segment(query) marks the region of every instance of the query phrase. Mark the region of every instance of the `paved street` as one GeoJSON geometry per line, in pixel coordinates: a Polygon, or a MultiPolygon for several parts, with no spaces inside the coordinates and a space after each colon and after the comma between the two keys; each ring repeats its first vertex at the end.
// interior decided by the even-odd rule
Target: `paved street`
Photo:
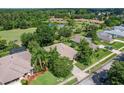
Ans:
{"type": "Polygon", "coordinates": [[[99,76],[103,76],[106,75],[106,70],[110,69],[111,65],[113,62],[112,60],[109,62],[101,68],[95,72],[98,72],[93,74],[92,75],[79,83],[78,85],[101,85],[101,83],[99,79],[98,78],[99,76]]]}

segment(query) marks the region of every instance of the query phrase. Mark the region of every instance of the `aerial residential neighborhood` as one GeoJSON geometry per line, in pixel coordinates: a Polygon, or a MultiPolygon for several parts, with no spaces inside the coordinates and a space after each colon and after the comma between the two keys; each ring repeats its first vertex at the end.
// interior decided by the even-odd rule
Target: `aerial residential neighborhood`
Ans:
{"type": "Polygon", "coordinates": [[[0,85],[123,85],[124,83],[124,75],[123,77],[124,69],[124,9],[116,9],[111,9],[0,9],[0,85]]]}

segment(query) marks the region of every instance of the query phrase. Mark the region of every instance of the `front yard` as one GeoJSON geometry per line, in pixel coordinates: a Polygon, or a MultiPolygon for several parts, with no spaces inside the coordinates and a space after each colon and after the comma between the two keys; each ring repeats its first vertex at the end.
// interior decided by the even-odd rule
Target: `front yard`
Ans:
{"type": "MultiPolygon", "coordinates": [[[[92,57],[92,61],[91,59],[92,62],[89,66],[95,63],[105,57],[109,55],[110,53],[111,55],[111,52],[105,49],[101,49],[97,50],[95,53],[94,51],[94,55],[92,57]]],[[[75,65],[82,70],[83,70],[88,67],[88,66],[81,64],[83,63],[77,62],[75,65]]]]}
{"type": "Polygon", "coordinates": [[[73,76],[72,74],[71,74],[65,78],[58,78],[53,75],[50,71],[48,71],[43,74],[39,76],[34,80],[31,81],[30,85],[54,85],[58,84],[63,81],[73,76]]]}
{"type": "Polygon", "coordinates": [[[124,46],[124,44],[119,42],[115,42],[109,45],[112,46],[113,49],[118,49],[124,46]]]}
{"type": "Polygon", "coordinates": [[[52,73],[48,71],[46,72],[42,75],[39,76],[29,84],[34,85],[54,85],[58,83],[59,81],[60,80],[53,75],[52,74],[52,73]]]}

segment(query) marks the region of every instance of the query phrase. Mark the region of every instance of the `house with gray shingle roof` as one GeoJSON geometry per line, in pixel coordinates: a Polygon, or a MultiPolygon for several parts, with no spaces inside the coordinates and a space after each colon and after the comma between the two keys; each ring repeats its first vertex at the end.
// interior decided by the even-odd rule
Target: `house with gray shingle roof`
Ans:
{"type": "Polygon", "coordinates": [[[73,60],[75,56],[77,53],[78,52],[74,49],[62,43],[57,43],[59,44],[56,44],[46,47],[45,48],[46,51],[50,51],[50,49],[52,49],[56,48],[58,52],[62,57],[66,57],[70,59],[71,60],[73,60]]]}
{"type": "Polygon", "coordinates": [[[120,25],[122,26],[115,26],[111,28],[113,29],[105,30],[102,32],[98,32],[98,37],[103,40],[106,41],[112,41],[112,38],[119,38],[124,37],[124,25],[120,25]]]}
{"type": "Polygon", "coordinates": [[[97,34],[98,38],[104,41],[111,42],[113,40],[112,35],[109,34],[105,32],[98,32],[97,34]]]}
{"type": "Polygon", "coordinates": [[[31,72],[33,70],[33,66],[32,68],[30,63],[31,59],[31,56],[29,52],[27,51],[23,51],[25,52],[21,52],[10,55],[0,58],[0,84],[7,84],[13,81],[18,79],[23,76],[27,73],[31,72]]]}

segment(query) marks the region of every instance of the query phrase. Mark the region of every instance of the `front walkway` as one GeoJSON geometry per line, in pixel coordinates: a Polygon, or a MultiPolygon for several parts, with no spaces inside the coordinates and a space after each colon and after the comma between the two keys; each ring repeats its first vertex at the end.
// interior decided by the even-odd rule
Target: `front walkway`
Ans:
{"type": "MultiPolygon", "coordinates": [[[[78,68],[78,67],[74,65],[74,67],[72,71],[72,74],[75,75],[66,80],[58,84],[61,85],[68,83],[67,82],[74,79],[75,78],[79,79],[77,80],[80,81],[86,78],[89,74],[87,73],[86,72],[90,70],[90,69],[94,67],[98,64],[105,60],[114,54],[116,53],[112,53],[110,54],[97,62],[94,64],[83,70],[83,71],[78,68]]],[[[124,47],[121,47],[121,48],[117,50],[119,51],[124,48],[124,47]]],[[[75,60],[75,62],[76,62],[76,61],[75,60]]]]}

